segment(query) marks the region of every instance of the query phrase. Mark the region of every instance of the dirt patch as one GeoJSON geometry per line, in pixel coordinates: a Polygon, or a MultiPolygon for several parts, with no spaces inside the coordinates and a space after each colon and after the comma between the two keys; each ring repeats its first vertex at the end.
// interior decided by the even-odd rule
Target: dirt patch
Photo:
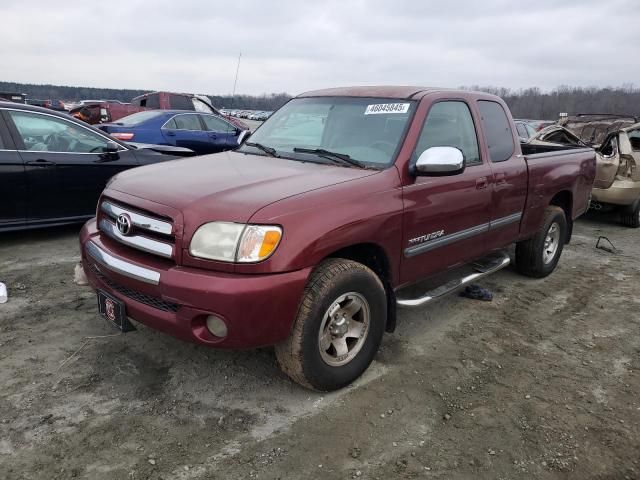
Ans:
{"type": "Polygon", "coordinates": [[[72,282],[77,258],[77,227],[2,236],[0,243],[0,278],[9,288],[9,303],[0,306],[0,477],[9,479],[70,478],[112,479],[359,478],[559,478],[640,479],[640,296],[638,231],[620,227],[603,215],[581,219],[554,275],[542,280],[526,279],[507,269],[481,283],[495,294],[491,303],[452,297],[426,309],[400,311],[397,333],[384,337],[382,350],[366,375],[351,387],[328,395],[315,394],[293,384],[279,371],[272,351],[224,352],[185,344],[142,326],[134,333],[119,335],[97,315],[93,292],[72,282]],[[605,234],[622,251],[617,256],[594,248],[597,236],[605,234]]]}

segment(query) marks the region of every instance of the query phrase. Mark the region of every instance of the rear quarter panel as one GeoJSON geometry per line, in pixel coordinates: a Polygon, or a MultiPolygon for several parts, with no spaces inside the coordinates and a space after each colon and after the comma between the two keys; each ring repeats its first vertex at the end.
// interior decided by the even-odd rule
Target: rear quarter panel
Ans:
{"type": "Polygon", "coordinates": [[[567,192],[571,194],[570,220],[573,221],[587,210],[596,171],[596,159],[595,152],[591,149],[581,149],[565,152],[551,152],[525,156],[528,170],[529,180],[528,192],[523,219],[521,223],[521,239],[529,238],[536,233],[542,223],[545,210],[555,196],[563,192],[567,192]]]}

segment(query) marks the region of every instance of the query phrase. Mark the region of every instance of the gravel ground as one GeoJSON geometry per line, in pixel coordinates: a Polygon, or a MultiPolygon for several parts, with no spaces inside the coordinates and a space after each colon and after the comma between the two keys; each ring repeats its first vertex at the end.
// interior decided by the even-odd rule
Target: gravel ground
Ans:
{"type": "Polygon", "coordinates": [[[1,235],[0,240],[0,280],[8,284],[9,302],[0,306],[0,478],[7,479],[154,479],[449,478],[640,479],[640,252],[639,231],[621,227],[606,215],[585,217],[576,224],[572,244],[566,247],[556,273],[545,279],[532,281],[506,269],[480,283],[495,293],[493,302],[480,302],[453,296],[425,309],[400,311],[397,333],[385,336],[382,349],[372,367],[355,385],[336,393],[322,395],[301,389],[279,372],[272,350],[228,352],[189,345],[139,325],[137,332],[119,335],[98,316],[93,291],[73,284],[74,267],[79,259],[76,227],[1,235]],[[595,248],[597,236],[606,235],[621,252],[613,254],[595,248]]]}

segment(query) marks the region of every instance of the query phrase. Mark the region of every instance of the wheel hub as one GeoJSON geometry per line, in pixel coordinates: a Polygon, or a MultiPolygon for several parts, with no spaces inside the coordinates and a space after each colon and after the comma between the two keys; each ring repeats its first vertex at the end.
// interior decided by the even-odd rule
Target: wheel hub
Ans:
{"type": "Polygon", "coordinates": [[[355,292],[349,292],[338,297],[327,310],[322,321],[318,335],[318,345],[323,361],[331,366],[340,366],[349,363],[358,353],[361,349],[367,336],[370,322],[370,311],[368,302],[362,294],[355,292]]]}
{"type": "Polygon", "coordinates": [[[330,332],[332,336],[340,338],[344,336],[347,332],[349,328],[349,322],[347,318],[343,314],[343,316],[334,315],[333,319],[330,326],[330,332]]]}
{"type": "Polygon", "coordinates": [[[554,258],[558,249],[560,241],[560,228],[558,224],[554,222],[550,227],[545,238],[543,250],[543,260],[545,264],[549,264],[554,258]]]}

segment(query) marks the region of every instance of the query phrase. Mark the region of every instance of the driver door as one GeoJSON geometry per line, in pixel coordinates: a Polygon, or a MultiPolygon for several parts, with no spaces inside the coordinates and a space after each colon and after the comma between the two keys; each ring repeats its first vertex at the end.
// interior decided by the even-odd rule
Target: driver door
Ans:
{"type": "Polygon", "coordinates": [[[107,143],[110,139],[79,123],[53,115],[32,111],[8,110],[9,127],[25,166],[28,193],[27,212],[27,220],[45,223],[55,219],[86,217],[91,216],[95,213],[96,204],[100,194],[109,178],[120,171],[137,165],[137,161],[133,152],[124,148],[116,153],[105,153],[107,143]]]}
{"type": "Polygon", "coordinates": [[[403,219],[404,240],[401,268],[402,283],[411,283],[482,256],[486,250],[486,239],[489,226],[492,202],[491,167],[483,157],[479,146],[473,113],[469,105],[461,100],[444,99],[432,104],[424,123],[412,159],[412,164],[428,148],[436,146],[446,146],[458,148],[464,155],[465,167],[462,173],[449,176],[417,176],[402,188],[405,208],[403,219]]]}

